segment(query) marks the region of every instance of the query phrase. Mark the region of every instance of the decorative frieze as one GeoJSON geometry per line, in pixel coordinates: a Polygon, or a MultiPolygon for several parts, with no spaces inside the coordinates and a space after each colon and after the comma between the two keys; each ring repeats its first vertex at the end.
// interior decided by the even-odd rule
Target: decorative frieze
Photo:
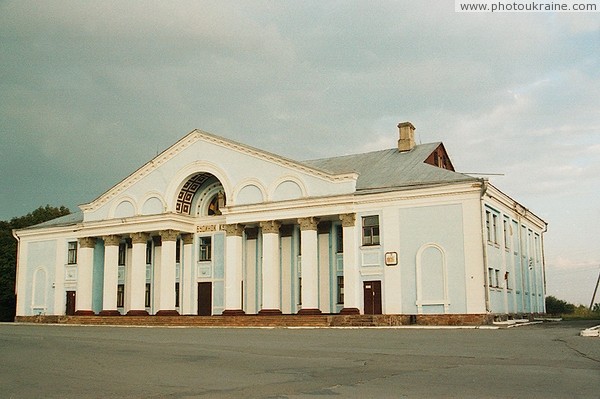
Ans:
{"type": "Polygon", "coordinates": [[[223,230],[225,231],[227,236],[242,236],[244,229],[245,226],[242,224],[228,224],[223,226],[223,230]]]}
{"type": "Polygon", "coordinates": [[[271,220],[273,221],[266,221],[260,222],[260,226],[262,230],[263,234],[277,234],[279,233],[279,229],[281,225],[281,222],[276,220],[271,220]]]}
{"type": "Polygon", "coordinates": [[[202,226],[197,226],[197,233],[212,232],[214,232],[218,230],[218,225],[204,225],[202,226]]]}
{"type": "Polygon", "coordinates": [[[355,226],[356,217],[356,213],[351,213],[347,214],[340,214],[339,217],[342,222],[342,226],[345,227],[351,227],[355,226]]]}

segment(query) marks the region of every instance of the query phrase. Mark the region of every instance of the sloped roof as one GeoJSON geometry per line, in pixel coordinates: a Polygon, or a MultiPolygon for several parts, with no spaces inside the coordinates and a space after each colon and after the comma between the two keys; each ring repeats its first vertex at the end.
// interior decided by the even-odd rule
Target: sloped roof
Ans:
{"type": "Polygon", "coordinates": [[[83,211],[78,211],[73,213],[63,216],[41,223],[31,226],[25,228],[22,230],[43,228],[52,227],[61,227],[73,225],[83,222],[83,211]]]}
{"type": "Polygon", "coordinates": [[[332,173],[349,173],[354,172],[359,174],[356,188],[357,192],[377,189],[392,188],[403,188],[421,185],[432,185],[456,182],[475,181],[477,178],[424,163],[427,158],[441,143],[436,141],[435,143],[421,144],[414,147],[411,151],[399,152],[398,148],[344,156],[304,161],[306,165],[332,173]]]}

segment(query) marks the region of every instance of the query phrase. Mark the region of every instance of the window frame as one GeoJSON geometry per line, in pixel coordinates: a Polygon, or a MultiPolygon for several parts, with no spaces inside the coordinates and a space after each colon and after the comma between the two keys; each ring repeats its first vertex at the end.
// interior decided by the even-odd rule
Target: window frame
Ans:
{"type": "Polygon", "coordinates": [[[199,262],[207,262],[212,261],[212,236],[203,236],[199,237],[199,241],[198,248],[199,248],[198,259],[199,262]]]}
{"type": "Polygon", "coordinates": [[[362,235],[362,246],[380,246],[381,242],[380,222],[378,213],[375,215],[370,215],[362,216],[362,235]],[[370,223],[373,221],[374,219],[375,223],[370,223]]]}
{"type": "Polygon", "coordinates": [[[122,308],[124,307],[125,293],[125,284],[118,284],[117,287],[117,299],[116,304],[117,308],[122,308]]]}
{"type": "Polygon", "coordinates": [[[70,265],[75,265],[77,264],[78,246],[78,242],[76,241],[69,241],[67,247],[67,264],[70,265]]]}
{"type": "Polygon", "coordinates": [[[146,283],[145,286],[145,306],[146,308],[150,308],[151,306],[152,290],[151,283],[146,283]]]}
{"type": "Polygon", "coordinates": [[[339,305],[344,304],[344,276],[340,276],[338,275],[336,280],[337,284],[337,304],[339,305]]]}
{"type": "Polygon", "coordinates": [[[124,266],[126,265],[127,257],[127,243],[125,242],[121,242],[120,244],[119,242],[118,257],[118,266],[124,266]]]}

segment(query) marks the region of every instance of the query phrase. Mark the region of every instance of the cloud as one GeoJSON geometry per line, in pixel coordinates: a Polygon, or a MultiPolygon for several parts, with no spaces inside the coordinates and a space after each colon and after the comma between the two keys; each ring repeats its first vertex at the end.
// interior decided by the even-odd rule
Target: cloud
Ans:
{"type": "MultiPolygon", "coordinates": [[[[550,241],[555,231],[575,232],[569,221],[584,225],[587,215],[573,211],[571,219],[562,217],[565,202],[594,213],[594,200],[600,191],[598,167],[600,75],[598,41],[599,23],[594,14],[459,14],[448,1],[414,3],[384,1],[375,6],[362,2],[178,2],[106,1],[93,3],[65,1],[41,2],[7,1],[0,3],[0,88],[4,96],[0,108],[0,128],[9,156],[0,160],[1,169],[13,171],[2,184],[12,188],[1,203],[47,202],[75,204],[89,201],[191,130],[198,128],[296,159],[308,159],[395,147],[398,136],[396,124],[407,119],[416,125],[419,142],[444,141],[455,166],[461,171],[503,173],[491,182],[551,221],[550,241]],[[36,193],[25,189],[23,182],[44,181],[36,193]],[[27,166],[18,163],[25,156],[27,166]]],[[[24,211],[7,208],[5,217],[16,216],[24,211]]]]}

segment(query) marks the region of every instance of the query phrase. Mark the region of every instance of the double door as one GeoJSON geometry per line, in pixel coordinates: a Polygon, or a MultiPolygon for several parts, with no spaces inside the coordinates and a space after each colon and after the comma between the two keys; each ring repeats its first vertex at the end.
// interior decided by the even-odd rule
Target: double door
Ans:
{"type": "Polygon", "coordinates": [[[381,281],[363,281],[364,307],[364,314],[382,314],[382,304],[381,285],[381,281]]]}

